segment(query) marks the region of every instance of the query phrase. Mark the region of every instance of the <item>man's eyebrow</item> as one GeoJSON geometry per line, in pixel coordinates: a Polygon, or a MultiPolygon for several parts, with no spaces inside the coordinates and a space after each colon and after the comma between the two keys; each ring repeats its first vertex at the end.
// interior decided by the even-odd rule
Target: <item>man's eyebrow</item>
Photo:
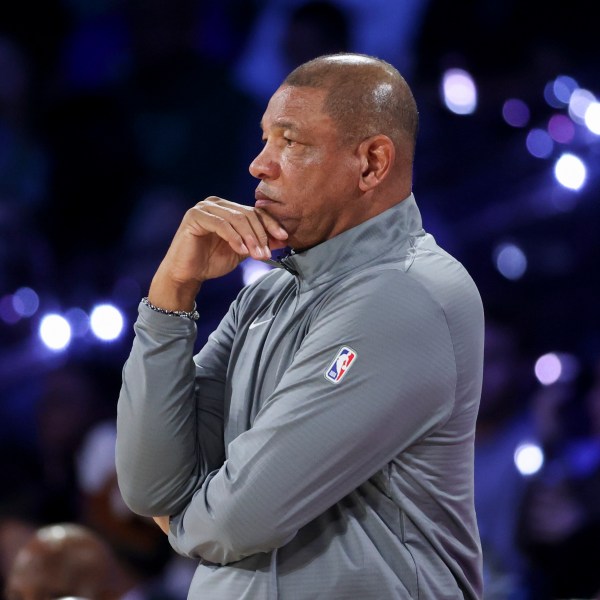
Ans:
{"type": "MultiPolygon", "coordinates": [[[[272,127],[278,129],[284,129],[297,130],[298,128],[296,124],[289,120],[281,119],[282,120],[277,120],[273,122],[272,127]]],[[[262,120],[259,124],[262,131],[264,131],[264,124],[262,120]]]]}

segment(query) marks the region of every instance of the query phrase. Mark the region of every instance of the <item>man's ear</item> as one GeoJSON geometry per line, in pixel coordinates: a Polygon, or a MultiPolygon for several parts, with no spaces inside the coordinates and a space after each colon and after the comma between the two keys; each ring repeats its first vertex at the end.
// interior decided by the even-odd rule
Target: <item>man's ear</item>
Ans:
{"type": "Polygon", "coordinates": [[[395,161],[395,147],[391,139],[387,136],[380,134],[365,139],[359,146],[358,149],[361,167],[361,171],[359,181],[359,187],[364,192],[368,191],[376,187],[388,176],[395,161]]]}

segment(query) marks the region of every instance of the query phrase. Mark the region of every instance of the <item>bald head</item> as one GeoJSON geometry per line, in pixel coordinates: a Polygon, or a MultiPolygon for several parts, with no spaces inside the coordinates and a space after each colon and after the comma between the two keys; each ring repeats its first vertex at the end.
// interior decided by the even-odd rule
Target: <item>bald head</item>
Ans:
{"type": "Polygon", "coordinates": [[[59,524],[40,528],[18,553],[7,578],[6,596],[8,600],[37,600],[43,598],[73,596],[94,600],[108,600],[118,597],[118,568],[110,550],[100,538],[88,529],[75,524],[59,524]]]}
{"type": "Polygon", "coordinates": [[[374,135],[381,134],[390,137],[397,149],[407,154],[412,162],[418,127],[418,113],[415,100],[408,84],[395,67],[383,60],[366,55],[350,53],[341,53],[322,56],[300,65],[287,76],[282,85],[301,87],[309,87],[326,90],[327,94],[323,108],[339,127],[340,133],[346,141],[358,141],[374,135]]]}

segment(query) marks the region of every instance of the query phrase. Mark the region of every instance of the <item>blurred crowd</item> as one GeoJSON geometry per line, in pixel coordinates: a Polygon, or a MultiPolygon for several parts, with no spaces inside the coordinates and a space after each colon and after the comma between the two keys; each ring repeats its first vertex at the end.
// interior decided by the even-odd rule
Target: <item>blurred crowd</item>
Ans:
{"type": "MultiPolygon", "coordinates": [[[[585,16],[591,2],[574,0],[570,11],[583,17],[574,30],[554,3],[481,0],[430,1],[175,0],[26,0],[0,6],[0,299],[23,285],[36,289],[45,308],[85,306],[102,297],[119,303],[132,323],[138,303],[186,208],[210,194],[252,205],[255,187],[246,167],[260,147],[259,122],[267,99],[287,70],[318,54],[348,50],[373,53],[397,65],[414,88],[422,119],[414,186],[427,228],[468,267],[480,287],[488,316],[484,386],[476,442],[476,502],[485,559],[487,600],[535,600],[600,597],[600,334],[593,295],[599,254],[597,192],[581,203],[583,216],[526,214],[522,209],[539,179],[540,161],[518,154],[518,137],[500,120],[500,107],[506,96],[521,96],[544,119],[543,87],[548,78],[565,72],[597,87],[599,56],[593,45],[593,20],[585,16]],[[544,258],[543,267],[521,286],[502,279],[488,259],[491,238],[522,235],[544,258]],[[446,66],[468,67],[480,81],[482,101],[477,117],[469,121],[447,115],[439,103],[439,75],[446,66]],[[578,368],[549,386],[534,377],[533,364],[538,354],[559,347],[574,353],[578,368]],[[515,451],[527,442],[541,449],[544,459],[539,470],[526,476],[515,466],[515,451]]],[[[98,535],[114,554],[123,574],[122,597],[184,600],[194,563],[173,554],[164,535],[151,521],[133,515],[121,501],[114,470],[114,419],[122,366],[132,335],[113,347],[85,345],[61,355],[42,355],[32,350],[32,322],[0,320],[0,554],[0,586],[5,586],[16,555],[42,526],[74,523],[98,535]]],[[[202,315],[198,339],[201,344],[244,283],[237,271],[202,290],[202,315]]]]}
{"type": "Polygon", "coordinates": [[[600,543],[600,358],[584,367],[567,380],[544,386],[536,380],[519,334],[510,324],[487,319],[483,390],[476,435],[475,472],[475,499],[484,555],[486,599],[519,599],[600,598],[600,572],[598,568],[600,543]],[[541,450],[534,469],[518,468],[515,460],[519,450],[527,447],[541,450]]]}

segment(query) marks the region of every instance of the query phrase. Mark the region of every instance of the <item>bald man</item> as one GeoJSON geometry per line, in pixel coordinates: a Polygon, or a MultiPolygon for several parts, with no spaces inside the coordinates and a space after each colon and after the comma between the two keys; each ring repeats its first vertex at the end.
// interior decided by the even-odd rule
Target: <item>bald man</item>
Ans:
{"type": "Polygon", "coordinates": [[[109,547],[95,534],[86,528],[75,524],[65,523],[40,528],[17,554],[7,579],[6,592],[6,600],[45,600],[49,598],[72,597],[84,598],[88,600],[113,600],[121,597],[127,589],[126,583],[109,547]]]}
{"type": "Polygon", "coordinates": [[[258,181],[253,207],[210,196],[187,211],[140,307],[131,353],[125,365],[118,407],[117,470],[124,499],[136,513],[155,517],[176,551],[199,560],[188,598],[296,600],[481,599],[482,593],[480,544],[473,504],[473,440],[481,387],[484,315],[478,290],[466,270],[425,232],[412,190],[412,170],[418,121],[417,107],[409,86],[392,64],[359,53],[322,56],[296,68],[273,94],[261,121],[263,148],[249,168],[258,181]],[[195,302],[204,281],[226,275],[248,256],[277,267],[242,290],[205,346],[194,356],[197,312],[195,302]],[[271,251],[288,246],[285,258],[273,261],[271,251]]]}

